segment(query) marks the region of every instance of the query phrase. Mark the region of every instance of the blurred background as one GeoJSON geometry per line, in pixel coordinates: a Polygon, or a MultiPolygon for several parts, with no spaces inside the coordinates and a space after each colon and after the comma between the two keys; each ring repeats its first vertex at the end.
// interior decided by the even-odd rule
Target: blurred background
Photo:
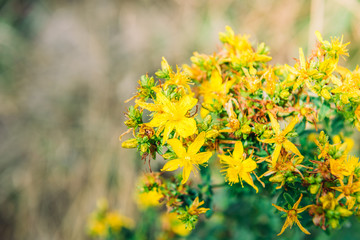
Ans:
{"type": "Polygon", "coordinates": [[[293,57],[298,57],[298,48],[302,47],[308,51],[315,43],[315,30],[320,30],[324,37],[344,35],[345,42],[351,41],[349,58],[346,64],[352,69],[360,62],[360,31],[359,22],[360,2],[356,0],[254,0],[250,1],[230,0],[28,0],[0,0],[0,239],[64,239],[71,240],[86,239],[86,221],[90,212],[94,210],[98,199],[104,197],[108,199],[111,206],[127,216],[134,217],[137,211],[133,198],[137,176],[147,169],[134,151],[122,149],[117,137],[126,130],[123,123],[127,105],[123,102],[135,93],[138,78],[145,73],[153,74],[160,66],[161,57],[165,56],[171,65],[188,63],[193,51],[210,54],[219,47],[218,34],[229,24],[237,33],[250,34],[252,43],[265,42],[271,49],[272,63],[294,63],[293,57]]]}

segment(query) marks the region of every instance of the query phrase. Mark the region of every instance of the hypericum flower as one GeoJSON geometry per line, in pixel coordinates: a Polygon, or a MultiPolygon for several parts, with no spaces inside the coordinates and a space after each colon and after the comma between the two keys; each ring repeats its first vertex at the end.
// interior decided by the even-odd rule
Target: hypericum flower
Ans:
{"type": "Polygon", "coordinates": [[[147,192],[145,192],[145,191],[138,194],[138,199],[137,197],[139,207],[143,209],[145,209],[149,207],[159,206],[161,204],[160,201],[164,196],[158,189],[154,188],[153,189],[147,192]]]}
{"type": "Polygon", "coordinates": [[[190,234],[191,230],[190,228],[186,228],[186,224],[179,220],[178,215],[176,212],[171,212],[169,213],[165,213],[161,218],[163,226],[166,230],[169,230],[174,233],[183,237],[185,237],[190,234]]]}
{"type": "Polygon", "coordinates": [[[322,204],[323,209],[325,209],[334,210],[336,206],[338,203],[338,202],[335,198],[333,193],[332,192],[328,192],[327,194],[320,197],[320,200],[322,204]]]}
{"type": "Polygon", "coordinates": [[[176,67],[177,72],[176,73],[172,70],[167,61],[163,56],[161,63],[162,69],[162,70],[167,72],[169,76],[169,78],[164,84],[164,89],[166,89],[171,85],[175,85],[183,89],[187,89],[190,94],[191,90],[189,84],[191,84],[191,81],[188,75],[184,72],[177,66],[176,67]]]}
{"type": "Polygon", "coordinates": [[[275,148],[272,157],[272,165],[275,166],[281,150],[283,146],[287,151],[290,151],[299,156],[302,157],[301,153],[299,151],[294,144],[289,141],[286,137],[286,136],[295,126],[298,122],[299,121],[298,117],[294,117],[291,121],[281,133],[280,130],[280,126],[279,124],[272,114],[269,111],[269,115],[272,127],[275,132],[275,138],[269,139],[260,140],[261,142],[268,143],[275,143],[275,148]]]}
{"type": "Polygon", "coordinates": [[[263,176],[269,176],[275,174],[277,174],[273,177],[269,180],[273,182],[277,182],[282,183],[275,189],[280,189],[285,183],[285,177],[283,177],[283,174],[289,172],[294,172],[298,173],[301,177],[302,178],[304,178],[299,168],[310,168],[303,165],[301,165],[303,159],[302,157],[294,156],[290,157],[290,154],[287,154],[283,156],[280,155],[279,159],[277,160],[275,165],[272,165],[272,161],[271,161],[267,159],[265,161],[269,162],[269,170],[264,173],[260,178],[263,176]]]}
{"type": "Polygon", "coordinates": [[[337,197],[337,201],[345,197],[347,201],[346,202],[347,207],[348,205],[348,209],[352,209],[355,203],[356,199],[354,196],[350,196],[357,192],[360,192],[360,183],[359,181],[355,182],[353,182],[353,174],[351,174],[348,180],[348,181],[347,185],[344,185],[344,183],[342,179],[339,179],[341,187],[330,187],[333,189],[342,193],[337,197]]]}
{"type": "Polygon", "coordinates": [[[328,41],[324,41],[319,31],[316,31],[315,33],[319,41],[323,46],[330,56],[335,58],[338,59],[340,55],[349,56],[348,51],[346,48],[347,45],[351,43],[350,42],[343,44],[343,37],[342,35],[341,39],[337,37],[332,37],[331,39],[331,43],[328,41]]]}
{"type": "Polygon", "coordinates": [[[178,158],[173,160],[168,161],[160,171],[173,171],[179,168],[179,167],[183,167],[182,180],[182,184],[186,183],[192,171],[197,171],[198,165],[205,165],[213,153],[209,152],[204,152],[198,153],[200,149],[205,143],[205,132],[201,132],[196,138],[193,143],[191,143],[187,150],[184,148],[182,143],[177,139],[172,139],[168,140],[168,143],[176,154],[178,158]]]}
{"type": "Polygon", "coordinates": [[[330,169],[332,174],[340,179],[343,179],[345,175],[346,176],[349,176],[354,173],[355,169],[360,166],[359,160],[360,159],[353,156],[345,156],[337,160],[333,159],[330,159],[330,169]]]}
{"type": "Polygon", "coordinates": [[[288,70],[295,76],[298,78],[293,86],[293,90],[295,90],[301,85],[305,82],[308,88],[312,89],[312,87],[309,81],[309,79],[316,74],[318,74],[318,71],[310,68],[310,64],[305,60],[304,52],[303,52],[302,48],[299,48],[299,65],[297,62],[294,67],[291,67],[287,65],[285,65],[288,70]]]}
{"type": "Polygon", "coordinates": [[[223,165],[224,164],[226,169],[223,169],[222,172],[225,172],[226,180],[231,185],[240,181],[241,185],[243,180],[251,186],[258,192],[258,188],[254,184],[250,174],[252,172],[257,168],[256,162],[250,157],[245,160],[243,146],[241,141],[236,141],[235,146],[232,156],[224,155],[219,155],[220,161],[223,165]]]}
{"type": "Polygon", "coordinates": [[[338,82],[337,87],[330,92],[334,93],[338,93],[340,95],[340,99],[343,104],[347,104],[351,101],[349,101],[350,98],[359,99],[360,97],[360,91],[357,79],[354,79],[353,75],[351,73],[346,74],[345,79],[344,78],[343,82],[338,82]]]}
{"type": "Polygon", "coordinates": [[[197,215],[197,216],[203,213],[205,213],[209,210],[211,209],[208,208],[202,208],[204,207],[198,208],[204,204],[204,201],[199,202],[199,198],[197,196],[195,199],[188,210],[188,213],[191,215],[197,215]]]}
{"type": "Polygon", "coordinates": [[[274,204],[272,204],[274,207],[280,211],[285,212],[287,215],[287,217],[283,226],[279,234],[277,234],[278,236],[282,234],[285,230],[286,228],[290,226],[290,230],[295,222],[301,230],[303,232],[306,234],[310,234],[301,224],[298,219],[298,214],[303,212],[308,208],[312,206],[313,205],[309,205],[298,209],[298,206],[303,196],[302,193],[300,197],[298,200],[293,206],[291,209],[287,210],[286,210],[283,208],[274,204]]]}
{"type": "Polygon", "coordinates": [[[158,134],[164,130],[163,137],[163,144],[168,140],[168,136],[173,131],[174,127],[176,131],[180,136],[185,138],[196,133],[196,121],[192,118],[187,116],[187,112],[193,108],[197,103],[198,100],[188,95],[183,96],[179,101],[175,102],[171,102],[165,95],[160,92],[157,92],[156,99],[154,104],[146,104],[138,102],[136,103],[141,107],[150,111],[156,111],[152,119],[147,125],[151,127],[158,127],[157,134],[158,134]]]}
{"type": "Polygon", "coordinates": [[[228,93],[230,88],[234,82],[234,80],[226,81],[224,84],[222,78],[218,70],[213,70],[211,76],[210,81],[204,81],[200,87],[199,92],[204,98],[204,103],[209,103],[209,104],[213,103],[213,100],[217,100],[219,103],[223,104],[228,101],[229,96],[226,94],[228,93]]]}

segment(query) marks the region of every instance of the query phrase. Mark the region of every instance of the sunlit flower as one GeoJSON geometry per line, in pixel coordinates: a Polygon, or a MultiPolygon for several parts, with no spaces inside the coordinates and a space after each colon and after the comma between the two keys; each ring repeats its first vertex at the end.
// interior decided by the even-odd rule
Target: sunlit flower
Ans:
{"type": "Polygon", "coordinates": [[[293,224],[296,223],[301,230],[303,232],[306,234],[310,234],[301,224],[298,219],[298,214],[303,212],[308,208],[312,206],[313,205],[309,205],[307,206],[302,208],[298,208],[298,206],[303,196],[302,193],[300,197],[298,200],[293,206],[291,209],[287,210],[286,210],[283,208],[274,204],[272,204],[274,207],[280,211],[285,212],[287,215],[287,217],[283,226],[278,236],[282,234],[285,230],[288,227],[292,228],[293,224]]]}
{"type": "Polygon", "coordinates": [[[299,156],[302,157],[301,153],[299,151],[296,146],[287,139],[286,136],[295,126],[298,122],[299,121],[298,117],[294,117],[291,121],[281,133],[280,129],[280,125],[271,113],[269,113],[269,115],[272,127],[275,132],[275,138],[269,139],[260,140],[261,142],[268,143],[275,143],[275,149],[272,155],[272,164],[275,166],[277,160],[280,154],[280,152],[283,146],[287,151],[290,151],[299,156]]]}
{"type": "Polygon", "coordinates": [[[348,205],[348,209],[352,209],[355,203],[356,199],[353,195],[352,197],[353,194],[359,192],[360,190],[360,183],[359,181],[355,182],[353,182],[353,178],[354,176],[355,175],[351,174],[348,180],[348,182],[346,186],[341,178],[339,181],[341,186],[339,187],[333,187],[331,188],[335,190],[341,192],[341,193],[337,198],[337,200],[339,200],[345,197],[347,201],[346,202],[347,207],[348,205]]]}
{"type": "Polygon", "coordinates": [[[198,153],[200,149],[205,143],[205,132],[201,132],[196,138],[193,143],[191,143],[187,150],[184,148],[182,143],[177,139],[172,139],[168,140],[168,143],[176,154],[178,158],[173,160],[168,161],[160,171],[173,171],[183,166],[182,180],[182,184],[186,183],[192,171],[197,171],[198,165],[205,165],[208,161],[212,154],[211,152],[204,152],[198,153]]]}
{"type": "Polygon", "coordinates": [[[245,160],[244,154],[244,150],[241,141],[236,141],[235,146],[232,156],[226,155],[219,155],[220,162],[225,165],[223,171],[221,172],[225,172],[226,180],[231,185],[234,183],[242,182],[243,180],[251,186],[258,192],[258,188],[254,184],[250,174],[252,172],[257,168],[256,162],[250,157],[245,160]]]}
{"type": "Polygon", "coordinates": [[[179,101],[175,102],[170,101],[165,95],[160,92],[156,93],[156,99],[154,104],[150,104],[138,103],[141,107],[150,111],[156,111],[152,119],[147,125],[151,127],[158,127],[157,133],[162,132],[164,129],[163,136],[163,144],[167,141],[170,133],[175,129],[180,136],[185,138],[196,133],[196,121],[192,118],[187,116],[188,111],[192,109],[197,103],[197,99],[194,98],[188,95],[183,96],[179,101]]]}

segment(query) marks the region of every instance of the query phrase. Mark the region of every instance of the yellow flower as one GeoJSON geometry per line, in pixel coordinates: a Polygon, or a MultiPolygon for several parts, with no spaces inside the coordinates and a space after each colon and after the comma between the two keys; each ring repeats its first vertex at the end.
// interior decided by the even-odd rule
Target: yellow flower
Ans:
{"type": "Polygon", "coordinates": [[[347,104],[351,101],[349,100],[350,98],[359,99],[360,97],[360,91],[358,83],[351,73],[347,73],[343,82],[338,82],[338,86],[331,91],[333,93],[337,93],[340,95],[340,99],[343,104],[347,104]]]}
{"type": "Polygon", "coordinates": [[[285,212],[287,215],[287,217],[283,226],[279,234],[277,234],[278,236],[282,234],[285,230],[286,228],[290,226],[290,230],[295,222],[301,230],[302,231],[306,234],[310,234],[301,224],[298,219],[298,214],[304,212],[307,208],[311,207],[311,205],[298,209],[298,206],[301,200],[303,195],[301,194],[300,198],[298,200],[293,206],[291,209],[287,210],[286,210],[283,208],[274,204],[272,204],[274,207],[280,211],[285,212]]]}
{"type": "Polygon", "coordinates": [[[173,72],[167,61],[163,56],[161,64],[162,68],[163,71],[167,71],[169,75],[169,80],[167,80],[164,84],[164,89],[166,89],[171,85],[175,85],[178,87],[185,89],[187,89],[190,94],[191,90],[189,86],[190,83],[191,85],[191,81],[187,74],[185,72],[181,71],[179,67],[177,65],[176,68],[177,72],[175,74],[174,70],[173,72]]]}
{"type": "Polygon", "coordinates": [[[158,189],[154,188],[153,189],[147,192],[143,192],[138,194],[137,201],[140,208],[144,209],[149,207],[158,206],[162,203],[158,202],[164,197],[163,195],[158,189]]]}
{"type": "Polygon", "coordinates": [[[287,65],[285,65],[288,70],[295,76],[297,76],[297,80],[293,86],[293,90],[296,90],[299,86],[305,82],[305,83],[309,89],[313,89],[309,81],[315,74],[318,74],[318,71],[310,68],[310,64],[305,60],[304,52],[303,52],[302,48],[299,48],[299,63],[301,64],[296,63],[294,67],[291,67],[287,65]]]}
{"type": "Polygon", "coordinates": [[[202,95],[204,99],[204,103],[211,104],[213,103],[213,100],[217,100],[220,104],[224,104],[228,99],[229,97],[227,93],[228,93],[230,88],[234,82],[234,80],[223,82],[222,78],[218,70],[213,70],[211,76],[210,81],[204,81],[200,87],[199,91],[200,95],[202,95]]]}
{"type": "Polygon", "coordinates": [[[204,152],[198,153],[200,149],[205,143],[205,132],[201,132],[196,138],[193,143],[191,143],[187,150],[183,146],[181,142],[177,139],[172,139],[168,140],[168,143],[176,154],[178,158],[173,160],[168,161],[160,171],[173,171],[183,166],[182,180],[182,184],[186,183],[192,171],[197,171],[198,165],[205,165],[213,153],[209,152],[204,152]]]}
{"type": "Polygon", "coordinates": [[[331,43],[328,41],[324,41],[319,31],[316,31],[315,33],[320,43],[324,46],[326,50],[330,55],[331,56],[337,59],[342,55],[347,56],[349,56],[348,51],[346,48],[347,45],[351,43],[350,42],[343,44],[343,37],[342,35],[341,39],[337,37],[332,37],[331,39],[331,43]]]}
{"type": "Polygon", "coordinates": [[[261,142],[268,143],[275,143],[275,149],[272,156],[272,165],[275,166],[281,150],[283,146],[287,151],[290,151],[299,156],[302,157],[301,153],[299,151],[293,143],[291,143],[287,138],[286,140],[286,135],[293,129],[298,122],[299,121],[298,117],[294,117],[286,128],[281,132],[279,123],[277,121],[271,113],[269,113],[269,115],[272,127],[275,132],[275,138],[269,139],[260,140],[261,142]]]}
{"type": "Polygon", "coordinates": [[[158,134],[164,130],[163,137],[163,144],[168,140],[168,136],[173,131],[174,127],[176,131],[180,136],[185,138],[196,133],[197,128],[196,125],[196,121],[192,118],[187,116],[187,112],[193,108],[197,103],[197,99],[194,98],[188,95],[183,96],[180,100],[176,102],[172,102],[164,95],[160,91],[156,95],[156,100],[154,104],[145,104],[138,102],[139,106],[150,111],[156,111],[156,112],[151,121],[147,125],[151,127],[158,127],[157,134],[158,134]]]}
{"type": "Polygon", "coordinates": [[[198,208],[204,204],[204,201],[199,202],[199,198],[197,196],[188,210],[188,213],[192,215],[197,215],[197,216],[203,213],[205,213],[209,210],[211,209],[207,208],[198,208]]]}
{"type": "Polygon", "coordinates": [[[343,179],[344,176],[349,176],[354,173],[355,169],[360,166],[359,160],[360,159],[353,156],[347,156],[347,159],[345,156],[337,160],[333,159],[330,159],[330,169],[332,174],[340,179],[343,179]]]}
{"type": "Polygon", "coordinates": [[[325,209],[334,210],[336,206],[338,203],[338,202],[335,198],[333,193],[332,192],[328,192],[327,194],[322,196],[321,198],[320,196],[320,200],[322,204],[323,209],[325,209]]]}
{"type": "Polygon", "coordinates": [[[135,225],[134,224],[133,220],[124,216],[123,216],[116,212],[110,212],[106,214],[105,220],[106,224],[112,229],[118,231],[119,231],[122,227],[131,228],[135,225]]]}
{"type": "Polygon", "coordinates": [[[172,212],[170,213],[166,213],[161,217],[164,228],[169,230],[180,236],[185,237],[190,234],[191,230],[190,228],[186,228],[186,224],[180,221],[176,212],[172,212]]]}
{"type": "Polygon", "coordinates": [[[241,141],[235,142],[235,147],[232,156],[224,155],[219,155],[220,161],[223,164],[225,164],[225,169],[221,172],[225,172],[226,178],[226,182],[227,180],[231,186],[233,183],[237,183],[240,181],[242,185],[242,179],[251,186],[258,192],[258,188],[254,184],[250,174],[252,172],[257,168],[256,162],[250,158],[244,159],[244,150],[241,141]]]}
{"type": "Polygon", "coordinates": [[[355,193],[360,191],[360,182],[358,181],[354,183],[353,180],[353,174],[351,174],[348,181],[347,185],[344,185],[343,180],[341,179],[339,179],[341,187],[330,187],[333,189],[337,191],[341,192],[341,193],[337,198],[338,201],[343,198],[345,197],[347,201],[346,202],[347,207],[348,205],[348,209],[352,209],[355,203],[356,199],[354,196],[350,196],[353,195],[355,193]]]}

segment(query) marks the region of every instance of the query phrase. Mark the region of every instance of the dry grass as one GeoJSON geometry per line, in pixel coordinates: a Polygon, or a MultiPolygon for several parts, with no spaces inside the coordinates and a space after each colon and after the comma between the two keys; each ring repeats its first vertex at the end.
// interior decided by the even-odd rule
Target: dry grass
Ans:
{"type": "Polygon", "coordinates": [[[324,35],[345,33],[345,40],[353,42],[350,65],[354,66],[360,59],[356,46],[360,41],[360,31],[357,26],[356,8],[360,5],[355,1],[313,1],[314,6],[323,6],[318,10],[314,7],[310,18],[310,1],[278,1],[194,0],[84,1],[7,1],[0,11],[0,68],[0,236],[4,239],[84,239],[86,218],[94,208],[97,199],[107,197],[114,208],[129,216],[137,216],[132,196],[136,177],[144,167],[133,151],[121,149],[117,137],[125,130],[122,123],[126,106],[122,103],[135,92],[136,82],[143,73],[152,73],[159,68],[161,57],[165,56],[171,64],[188,62],[193,51],[211,53],[219,43],[217,39],[218,32],[224,30],[225,25],[230,25],[238,32],[251,34],[254,42],[263,41],[269,45],[275,62],[284,63],[297,56],[297,48],[313,41],[309,33],[310,29],[323,26],[324,35]]]}

